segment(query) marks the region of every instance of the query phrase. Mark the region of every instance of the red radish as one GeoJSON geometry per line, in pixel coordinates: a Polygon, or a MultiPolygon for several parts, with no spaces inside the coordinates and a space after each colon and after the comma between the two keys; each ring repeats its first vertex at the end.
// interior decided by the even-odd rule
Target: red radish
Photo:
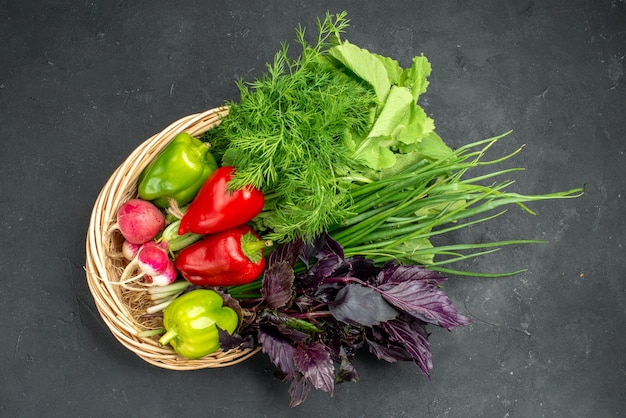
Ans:
{"type": "Polygon", "coordinates": [[[141,246],[140,244],[136,244],[130,243],[131,242],[125,240],[122,245],[122,254],[125,259],[129,261],[130,261],[135,258],[141,246]]]}
{"type": "Polygon", "coordinates": [[[176,279],[177,273],[173,262],[169,257],[167,241],[158,242],[150,241],[143,244],[135,256],[125,268],[120,278],[119,283],[123,285],[142,278],[156,286],[163,286],[171,283],[176,279]],[[136,276],[128,277],[130,273],[137,268],[140,271],[136,276]]]}
{"type": "Polygon", "coordinates": [[[142,245],[136,257],[138,263],[140,268],[145,275],[154,276],[161,274],[166,270],[170,261],[167,251],[167,246],[163,248],[157,244],[151,241],[142,245]]]}
{"type": "Polygon", "coordinates": [[[170,260],[165,270],[161,273],[157,275],[148,276],[147,280],[155,286],[165,286],[173,283],[177,276],[177,271],[175,267],[174,262],[170,260]]]}
{"type": "Polygon", "coordinates": [[[118,228],[125,239],[131,243],[136,244],[143,244],[153,239],[166,225],[166,220],[164,215],[159,208],[150,202],[140,199],[132,199],[122,204],[118,210],[117,215],[117,223],[113,226],[118,228]]]}

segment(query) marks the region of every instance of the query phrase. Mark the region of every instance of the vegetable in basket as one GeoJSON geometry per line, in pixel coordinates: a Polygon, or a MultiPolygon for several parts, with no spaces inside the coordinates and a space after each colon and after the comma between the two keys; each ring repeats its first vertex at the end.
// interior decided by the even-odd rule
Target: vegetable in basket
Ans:
{"type": "Polygon", "coordinates": [[[134,257],[126,266],[119,280],[122,284],[131,282],[142,278],[156,286],[165,286],[174,282],[177,276],[176,269],[174,263],[169,257],[168,246],[167,242],[163,241],[158,243],[154,241],[150,241],[140,246],[134,257]],[[140,271],[136,276],[128,277],[130,273],[136,269],[140,271]]]}
{"type": "Polygon", "coordinates": [[[207,179],[217,168],[217,164],[209,150],[209,145],[185,132],[176,135],[176,136],[144,170],[141,174],[139,179],[138,194],[141,199],[152,201],[158,207],[165,208],[170,205],[170,199],[176,200],[179,205],[185,204],[191,201],[207,179]]]}
{"type": "Polygon", "coordinates": [[[162,345],[170,344],[179,355],[189,359],[195,359],[217,351],[220,347],[218,328],[232,335],[239,323],[239,317],[235,310],[223,305],[223,299],[217,292],[207,289],[195,289],[175,299],[165,310],[163,320],[167,332],[160,337],[159,342],[162,345]]]}
{"type": "Polygon", "coordinates": [[[201,240],[181,250],[176,257],[175,266],[185,279],[193,284],[201,286],[230,286],[246,284],[258,278],[262,273],[265,266],[264,248],[272,244],[268,241],[263,241],[251,227],[245,224],[219,233],[209,235],[201,240]]]}
{"type": "Polygon", "coordinates": [[[123,203],[119,208],[117,212],[117,221],[110,229],[118,229],[127,242],[134,244],[143,244],[153,239],[166,225],[166,220],[164,215],[156,206],[149,202],[141,199],[132,199],[123,203]]]}
{"type": "Polygon", "coordinates": [[[234,190],[230,190],[230,182],[234,174],[234,167],[224,166],[217,169],[205,182],[189,206],[181,220],[178,232],[181,235],[191,232],[197,234],[210,234],[220,232],[232,228],[250,221],[262,210],[264,203],[264,196],[257,188],[246,186],[234,190]]]}

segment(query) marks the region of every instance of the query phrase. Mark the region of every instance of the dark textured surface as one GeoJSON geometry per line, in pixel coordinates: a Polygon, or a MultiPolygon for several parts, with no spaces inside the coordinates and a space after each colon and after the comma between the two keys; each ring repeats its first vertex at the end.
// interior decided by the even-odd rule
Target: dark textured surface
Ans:
{"type": "Polygon", "coordinates": [[[497,147],[498,155],[527,144],[514,162],[528,170],[515,175],[515,190],[531,193],[564,190],[586,184],[587,195],[577,200],[534,203],[538,218],[512,208],[504,219],[445,238],[449,240],[549,239],[549,245],[509,248],[463,267],[485,271],[500,271],[528,267],[529,271],[507,279],[451,278],[444,288],[463,312],[475,320],[473,325],[450,332],[434,329],[431,338],[434,366],[430,382],[411,364],[384,364],[363,351],[358,357],[359,383],[339,385],[333,398],[315,391],[302,406],[289,410],[287,385],[273,378],[270,362],[262,355],[228,369],[179,372],[162,370],[146,364],[116,341],[97,313],[84,279],[84,238],[93,201],[110,174],[138,144],[179,117],[213,107],[235,97],[234,79],[258,77],[282,41],[292,41],[297,23],[313,28],[315,17],[323,15],[329,5],[318,1],[190,1],[175,5],[166,1],[134,2],[25,1],[0,1],[0,183],[2,190],[0,315],[3,325],[0,359],[0,417],[130,416],[182,416],[495,417],[609,417],[626,415],[626,328],[624,188],[626,173],[626,4],[623,0],[571,1],[459,1],[333,2],[332,12],[347,10],[352,22],[346,37],[360,46],[398,59],[405,67],[413,56],[424,53],[433,65],[430,87],[422,102],[443,137],[454,146],[511,130],[515,132],[497,147]]]}

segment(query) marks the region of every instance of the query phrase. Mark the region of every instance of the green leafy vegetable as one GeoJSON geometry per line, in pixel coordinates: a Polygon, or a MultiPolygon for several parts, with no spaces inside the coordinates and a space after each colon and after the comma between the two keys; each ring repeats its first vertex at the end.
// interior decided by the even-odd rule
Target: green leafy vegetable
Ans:
{"type": "MultiPolygon", "coordinates": [[[[451,330],[471,323],[456,307],[441,288],[446,278],[421,266],[405,266],[395,263],[388,263],[380,267],[364,257],[345,257],[339,244],[326,235],[319,238],[314,245],[303,246],[301,241],[281,244],[268,259],[269,268],[280,266],[271,276],[263,279],[263,295],[259,298],[241,303],[259,319],[245,329],[243,337],[256,336],[263,351],[278,368],[284,380],[290,383],[291,407],[300,404],[306,399],[311,387],[332,394],[336,383],[344,381],[358,381],[358,376],[353,361],[357,350],[367,348],[380,359],[391,362],[412,360],[427,377],[432,368],[428,326],[436,326],[451,330]],[[290,294],[286,304],[276,305],[271,294],[290,294]],[[303,260],[307,267],[297,272],[292,268],[297,259],[303,260]]],[[[238,287],[229,291],[239,293],[242,289],[238,287]]]]}
{"type": "Polygon", "coordinates": [[[209,131],[206,139],[213,144],[213,151],[223,164],[236,166],[236,173],[231,185],[235,188],[250,184],[262,190],[267,197],[265,210],[254,220],[256,229],[264,231],[267,237],[277,242],[285,242],[298,238],[312,239],[353,214],[349,210],[349,192],[354,182],[369,182],[381,176],[381,171],[411,164],[421,159],[445,156],[452,152],[434,132],[435,125],[416,101],[427,88],[430,65],[424,56],[413,58],[411,69],[402,69],[396,60],[373,53],[340,39],[340,35],[348,24],[344,12],[318,21],[318,36],[315,44],[308,44],[301,27],[296,30],[297,42],[302,48],[301,56],[290,59],[286,43],[276,55],[266,74],[251,83],[238,82],[241,100],[228,103],[230,112],[220,125],[209,131]]]}
{"type": "MultiPolygon", "coordinates": [[[[537,195],[524,195],[506,191],[513,181],[481,184],[522,168],[512,168],[500,170],[470,178],[471,169],[500,163],[517,154],[521,148],[504,157],[489,161],[483,159],[486,151],[507,134],[465,145],[444,158],[430,159],[425,158],[397,170],[382,171],[380,179],[371,183],[353,187],[351,191],[351,206],[349,210],[357,215],[329,228],[330,235],[343,246],[346,256],[367,256],[380,263],[390,260],[421,264],[439,271],[467,275],[488,276],[482,273],[453,270],[442,266],[495,251],[504,245],[540,243],[535,240],[516,240],[482,243],[457,244],[434,247],[430,241],[432,237],[490,220],[505,213],[493,211],[508,205],[517,205],[529,213],[534,214],[524,203],[543,200],[574,198],[583,194],[581,189],[537,195]],[[446,258],[435,260],[436,255],[446,258]]],[[[519,271],[498,273],[492,276],[515,274],[519,271]]]]}
{"type": "Polygon", "coordinates": [[[239,81],[240,101],[229,103],[230,113],[218,127],[209,131],[208,139],[218,151],[223,149],[222,162],[236,167],[236,173],[231,183],[233,189],[250,184],[262,190],[267,197],[267,204],[263,214],[257,218],[258,229],[272,228],[267,237],[279,242],[302,236],[311,238],[323,232],[328,225],[339,221],[349,215],[345,211],[347,193],[350,183],[345,179],[353,164],[350,150],[345,145],[344,138],[348,130],[364,137],[372,124],[370,113],[377,100],[374,91],[363,83],[338,70],[325,54],[346,24],[343,13],[333,19],[329,14],[323,22],[318,22],[319,36],[315,45],[308,44],[304,38],[304,30],[299,28],[297,32],[298,43],[302,46],[302,55],[296,59],[289,59],[286,45],[276,54],[273,64],[268,67],[268,73],[249,85],[239,81]]]}
{"type": "Polygon", "coordinates": [[[389,93],[390,82],[388,72],[384,62],[377,56],[364,49],[358,47],[346,41],[345,41],[329,50],[329,55],[337,60],[358,77],[372,86],[380,102],[384,103],[389,93]]]}
{"type": "Polygon", "coordinates": [[[410,89],[412,93],[414,101],[417,101],[420,95],[426,92],[429,83],[427,79],[430,76],[432,68],[425,56],[421,55],[413,58],[411,67],[403,72],[400,78],[400,85],[401,85],[410,89]]]}
{"type": "Polygon", "coordinates": [[[433,121],[417,103],[419,96],[426,91],[428,84],[427,78],[431,71],[430,63],[423,55],[413,58],[411,68],[402,69],[396,60],[376,54],[375,55],[346,41],[330,49],[329,54],[348,70],[373,87],[381,104],[376,110],[376,118],[371,129],[364,138],[354,134],[349,137],[349,147],[353,152],[352,156],[360,164],[375,171],[392,167],[396,164],[398,155],[426,150],[430,147],[419,147],[420,142],[426,137],[430,135],[429,145],[436,146],[440,151],[447,148],[451,152],[442,141],[434,142],[439,136],[433,136],[435,126],[433,121]]]}

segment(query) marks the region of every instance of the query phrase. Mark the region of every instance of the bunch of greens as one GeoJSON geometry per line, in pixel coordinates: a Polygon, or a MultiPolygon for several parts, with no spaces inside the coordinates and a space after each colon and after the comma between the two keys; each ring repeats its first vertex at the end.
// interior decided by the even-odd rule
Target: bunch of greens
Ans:
{"type": "Polygon", "coordinates": [[[343,246],[347,256],[367,256],[379,264],[391,260],[420,264],[437,271],[462,275],[485,276],[504,276],[518,273],[522,270],[489,274],[452,269],[446,265],[494,252],[507,245],[541,243],[545,241],[523,239],[478,243],[458,243],[435,247],[431,241],[432,237],[448,233],[491,220],[506,213],[505,206],[515,205],[531,215],[535,214],[525,203],[543,200],[572,198],[580,196],[583,190],[579,188],[547,194],[527,195],[507,191],[506,188],[513,184],[512,180],[495,181],[496,178],[523,169],[518,167],[503,169],[472,176],[472,170],[499,164],[517,154],[521,148],[508,155],[489,161],[484,160],[486,151],[507,134],[465,145],[444,157],[419,159],[405,166],[396,165],[393,169],[380,171],[381,179],[353,187],[350,192],[351,200],[350,211],[357,214],[328,229],[329,234],[343,246]]]}
{"type": "Polygon", "coordinates": [[[219,125],[207,132],[206,139],[213,145],[213,152],[223,163],[236,167],[233,188],[251,184],[262,190],[266,198],[265,210],[253,220],[253,226],[267,238],[279,243],[300,239],[309,240],[328,232],[352,255],[366,255],[378,261],[393,259],[424,264],[441,271],[464,273],[442,266],[496,250],[501,245],[539,242],[532,240],[515,240],[482,244],[459,244],[434,248],[430,237],[491,219],[503,213],[489,214],[479,219],[475,217],[507,204],[516,204],[533,214],[523,203],[537,200],[572,197],[580,193],[579,189],[535,196],[521,195],[505,191],[512,181],[480,184],[519,169],[513,168],[464,179],[469,169],[500,163],[516,153],[491,161],[481,160],[487,150],[504,135],[472,143],[453,151],[436,133],[434,122],[417,102],[428,86],[431,67],[425,56],[414,56],[410,68],[403,69],[396,60],[370,52],[339,38],[348,24],[345,12],[317,21],[318,35],[314,45],[307,43],[302,26],[295,31],[303,52],[298,58],[290,60],[286,43],[276,55],[266,74],[249,85],[239,80],[240,100],[228,103],[231,112],[219,125]],[[435,261],[437,254],[446,258],[435,261]]]}
{"type": "Polygon", "coordinates": [[[256,229],[266,231],[266,236],[277,242],[287,242],[296,238],[310,239],[328,230],[330,225],[337,224],[355,213],[348,210],[351,186],[378,176],[379,171],[419,157],[435,157],[452,152],[434,132],[434,123],[417,103],[418,96],[426,90],[430,66],[425,57],[415,57],[410,69],[402,69],[397,61],[367,51],[339,38],[347,24],[344,12],[334,16],[327,14],[323,21],[318,20],[318,36],[314,45],[307,43],[304,28],[297,28],[297,42],[303,47],[299,58],[290,59],[286,43],[276,55],[266,74],[249,84],[239,81],[240,100],[228,103],[229,115],[218,126],[207,133],[206,140],[212,144],[213,154],[225,164],[237,167],[231,187],[236,188],[250,184],[260,189],[266,196],[267,203],[263,213],[255,221],[256,229]]]}
{"type": "Polygon", "coordinates": [[[352,361],[356,350],[365,346],[380,359],[413,361],[427,376],[432,366],[426,325],[434,325],[449,329],[469,323],[442,291],[443,273],[489,276],[509,275],[518,271],[487,274],[452,269],[449,264],[490,253],[505,245],[540,242],[535,240],[512,240],[482,243],[455,243],[436,247],[431,241],[434,236],[449,233],[503,215],[505,206],[516,205],[531,214],[535,213],[524,204],[540,200],[577,197],[583,192],[579,189],[538,195],[527,195],[506,191],[513,181],[497,179],[521,168],[497,169],[485,173],[484,167],[497,166],[520,151],[485,162],[486,152],[504,135],[471,143],[452,151],[435,131],[435,123],[416,102],[427,89],[431,67],[425,56],[416,56],[407,70],[393,59],[369,52],[339,38],[347,24],[344,12],[318,21],[318,36],[315,44],[306,43],[302,27],[296,33],[303,54],[290,60],[286,44],[276,55],[266,74],[249,85],[239,81],[240,101],[228,103],[230,114],[206,134],[216,157],[237,170],[231,186],[235,188],[250,184],[264,191],[266,205],[252,225],[266,237],[280,244],[270,253],[262,279],[225,290],[251,314],[237,336],[222,335],[222,348],[259,344],[289,382],[293,406],[302,403],[311,387],[332,393],[335,383],[359,378],[352,361]]]}
{"type": "Polygon", "coordinates": [[[281,245],[270,255],[259,298],[247,299],[249,286],[230,288],[231,295],[240,298],[242,305],[255,315],[254,320],[235,338],[223,334],[222,347],[236,347],[246,338],[257,342],[277,367],[282,378],[290,383],[291,406],[295,406],[304,401],[312,387],[333,394],[335,383],[357,381],[359,376],[353,362],[354,356],[360,348],[365,347],[378,358],[390,362],[413,361],[425,375],[429,375],[432,367],[430,347],[426,328],[428,324],[450,329],[471,323],[455,307],[439,286],[446,278],[419,265],[404,266],[397,263],[387,263],[379,267],[371,260],[364,257],[345,257],[341,246],[327,235],[305,245],[301,239],[281,245]]]}
{"type": "Polygon", "coordinates": [[[328,224],[335,223],[346,217],[345,207],[349,185],[345,178],[352,164],[348,149],[342,145],[342,138],[349,129],[364,135],[370,127],[370,109],[375,105],[376,97],[372,89],[341,71],[337,71],[326,57],[327,49],[347,23],[341,16],[334,23],[329,15],[324,22],[318,22],[319,34],[315,45],[309,45],[304,39],[304,29],[298,27],[297,36],[302,48],[302,55],[296,59],[289,59],[286,43],[276,55],[266,74],[249,85],[239,81],[240,100],[229,103],[229,115],[220,125],[208,132],[207,139],[212,145],[213,152],[224,164],[236,167],[236,174],[230,185],[235,188],[250,184],[261,190],[266,197],[266,208],[255,221],[257,230],[271,230],[266,237],[282,242],[301,236],[312,237],[323,232],[328,224]]]}
{"type": "Polygon", "coordinates": [[[292,407],[303,402],[312,387],[332,394],[335,383],[359,380],[352,358],[360,348],[366,348],[378,358],[389,362],[412,361],[428,376],[432,367],[427,325],[450,329],[470,323],[454,306],[441,288],[446,279],[441,273],[483,276],[500,276],[514,274],[520,271],[485,274],[452,269],[443,266],[496,251],[500,246],[542,242],[534,240],[518,240],[433,246],[430,240],[433,236],[447,233],[492,219],[506,212],[497,208],[514,204],[534,214],[524,203],[540,200],[576,197],[580,189],[541,195],[524,195],[504,191],[511,181],[484,185],[480,183],[519,169],[513,168],[465,178],[469,169],[500,163],[519,151],[495,160],[483,161],[484,154],[501,136],[466,145],[445,158],[420,160],[397,171],[385,171],[380,179],[351,188],[351,208],[358,214],[337,225],[331,226],[328,233],[308,242],[298,239],[278,246],[269,256],[263,278],[249,284],[228,289],[228,293],[239,301],[253,316],[237,338],[222,342],[228,347],[236,347],[246,338],[251,346],[260,346],[278,368],[280,377],[289,382],[292,407]]]}

